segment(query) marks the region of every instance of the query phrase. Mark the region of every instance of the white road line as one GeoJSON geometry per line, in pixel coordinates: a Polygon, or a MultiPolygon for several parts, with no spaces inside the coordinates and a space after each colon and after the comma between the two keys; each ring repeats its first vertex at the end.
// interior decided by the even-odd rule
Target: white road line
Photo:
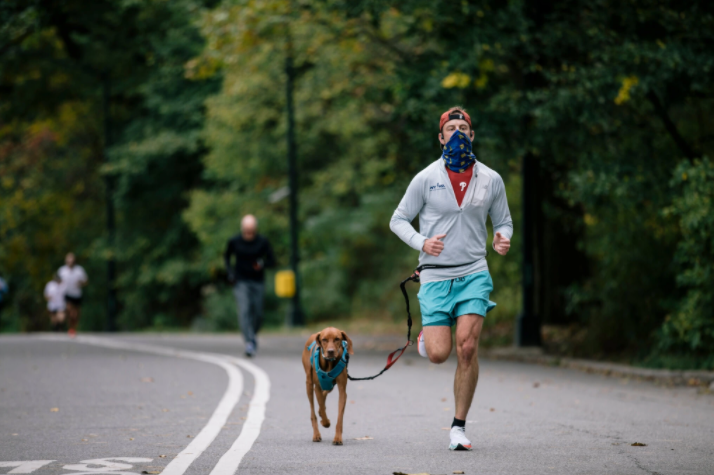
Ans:
{"type": "Polygon", "coordinates": [[[245,455],[251,448],[258,436],[265,416],[266,406],[270,396],[270,381],[267,373],[257,366],[247,361],[237,358],[226,356],[226,360],[233,362],[251,373],[255,380],[254,393],[249,406],[247,417],[240,434],[231,447],[221,458],[209,475],[234,475],[238,470],[239,465],[245,455]]]}
{"type": "Polygon", "coordinates": [[[16,461],[0,462],[0,467],[17,467],[10,471],[6,473],[10,474],[27,474],[31,473],[44,466],[54,462],[54,460],[37,460],[35,461],[16,461]]]}
{"type": "MultiPolygon", "coordinates": [[[[206,425],[196,436],[191,443],[172,460],[162,471],[162,475],[182,475],[188,468],[211,444],[227,421],[229,416],[238,402],[243,391],[243,378],[241,372],[233,365],[228,363],[223,355],[218,355],[184,350],[156,347],[104,338],[85,336],[77,336],[73,341],[79,343],[116,349],[131,350],[168,356],[192,359],[214,364],[224,369],[228,375],[228,387],[217,407],[206,425]]],[[[67,336],[44,335],[38,338],[47,340],[67,342],[67,336]]],[[[232,358],[236,362],[241,361],[236,358],[232,358]]],[[[256,388],[258,387],[256,377],[256,388]]],[[[246,423],[250,418],[250,413],[246,423]]]]}

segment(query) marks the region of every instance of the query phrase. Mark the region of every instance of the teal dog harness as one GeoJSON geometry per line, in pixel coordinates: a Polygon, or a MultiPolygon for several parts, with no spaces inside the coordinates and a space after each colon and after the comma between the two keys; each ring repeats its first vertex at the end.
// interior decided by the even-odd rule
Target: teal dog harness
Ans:
{"type": "Polygon", "coordinates": [[[315,341],[307,349],[313,351],[311,359],[311,364],[316,372],[320,386],[325,391],[331,391],[334,386],[336,378],[340,375],[347,365],[347,347],[348,345],[346,341],[342,341],[343,351],[342,355],[336,366],[328,372],[321,369],[319,363],[319,346],[318,348],[315,341]]]}

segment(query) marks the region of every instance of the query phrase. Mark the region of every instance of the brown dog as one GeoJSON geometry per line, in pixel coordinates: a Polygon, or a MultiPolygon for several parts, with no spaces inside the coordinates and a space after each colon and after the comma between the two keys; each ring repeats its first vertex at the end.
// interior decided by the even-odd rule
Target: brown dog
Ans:
{"type": "MultiPolygon", "coordinates": [[[[344,350],[342,342],[346,340],[348,354],[354,354],[351,339],[343,332],[330,326],[318,333],[311,335],[305,345],[302,355],[302,360],[306,375],[306,387],[311,409],[311,420],[313,428],[313,441],[319,443],[322,439],[318,427],[314,404],[313,393],[317,396],[321,424],[326,428],[330,427],[330,421],[326,414],[325,405],[326,397],[335,387],[323,391],[316,371],[312,364],[315,350],[319,353],[318,361],[320,369],[325,372],[329,372],[339,365],[342,358],[344,350]],[[308,349],[313,342],[316,342],[312,349],[308,349]]],[[[346,404],[347,368],[334,378],[327,378],[339,388],[339,395],[338,418],[333,445],[342,445],[343,417],[346,404]]]]}

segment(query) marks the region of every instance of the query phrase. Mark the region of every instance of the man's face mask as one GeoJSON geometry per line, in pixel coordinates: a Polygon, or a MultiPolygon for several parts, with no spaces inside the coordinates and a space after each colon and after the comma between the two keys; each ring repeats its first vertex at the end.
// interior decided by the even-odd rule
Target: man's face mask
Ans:
{"type": "Polygon", "coordinates": [[[472,152],[472,143],[467,133],[457,130],[453,134],[443,148],[443,158],[448,168],[455,172],[462,173],[472,164],[476,161],[476,157],[472,152]]]}

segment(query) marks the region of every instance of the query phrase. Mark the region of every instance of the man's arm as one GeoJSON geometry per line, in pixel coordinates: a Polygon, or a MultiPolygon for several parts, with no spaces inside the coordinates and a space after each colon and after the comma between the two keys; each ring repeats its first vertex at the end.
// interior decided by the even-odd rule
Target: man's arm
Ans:
{"type": "Polygon", "coordinates": [[[424,201],[423,184],[421,176],[417,175],[412,181],[408,187],[405,194],[394,213],[390,221],[390,229],[401,239],[412,248],[419,251],[423,249],[425,242],[428,238],[417,232],[411,224],[413,220],[421,210],[424,205],[424,201]]]}
{"type": "Polygon", "coordinates": [[[502,178],[498,176],[494,183],[494,199],[491,204],[489,211],[493,226],[494,234],[493,247],[495,251],[502,255],[506,254],[510,247],[510,242],[513,232],[513,226],[504,185],[502,178]]]}

